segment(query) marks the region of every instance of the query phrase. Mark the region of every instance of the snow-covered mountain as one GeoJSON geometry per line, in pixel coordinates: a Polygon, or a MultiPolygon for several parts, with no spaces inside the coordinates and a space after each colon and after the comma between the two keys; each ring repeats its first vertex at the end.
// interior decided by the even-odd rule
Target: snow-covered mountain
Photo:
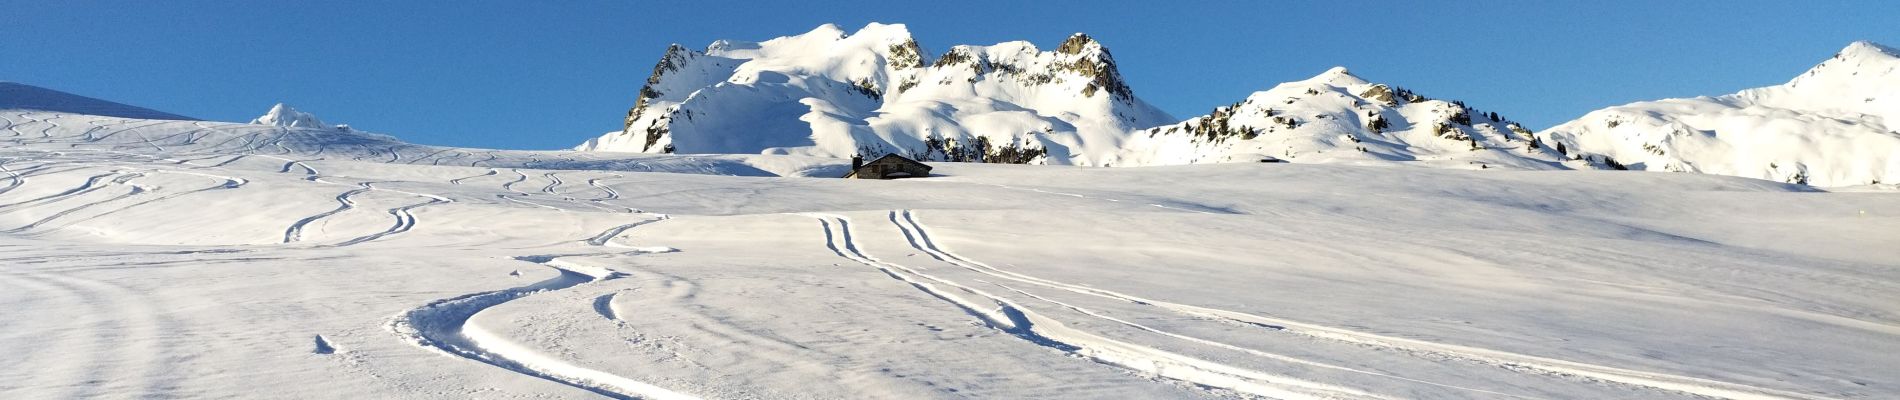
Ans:
{"type": "MultiPolygon", "coordinates": [[[[1396,86],[1367,82],[1339,66],[1309,79],[1281,84],[1233,104],[1216,108],[1209,114],[1172,125],[1135,131],[1119,158],[1117,165],[1170,165],[1221,162],[1283,161],[1296,162],[1347,162],[1417,161],[1434,166],[1480,168],[1503,166],[1531,169],[1562,168],[1560,154],[1533,139],[1531,131],[1492,112],[1485,112],[1456,101],[1432,99],[1396,86]]],[[[1575,167],[1589,167],[1580,161],[1575,167]]]]}
{"type": "Polygon", "coordinates": [[[253,119],[248,123],[284,127],[294,127],[320,129],[334,129],[336,126],[325,123],[312,114],[297,110],[283,103],[277,103],[265,114],[253,119]]]}
{"type": "Polygon", "coordinates": [[[697,153],[761,153],[846,157],[854,154],[894,152],[922,159],[1087,165],[1102,165],[1118,152],[1130,130],[1175,122],[1168,114],[1140,100],[1122,79],[1108,48],[1085,34],[1072,35],[1050,52],[1022,40],[987,46],[956,46],[932,60],[903,25],[872,24],[850,34],[829,23],[808,33],[758,42],[717,41],[700,52],[672,45],[657,64],[626,119],[625,129],[583,143],[578,150],[697,153]]]}
{"type": "Polygon", "coordinates": [[[1857,185],[1900,181],[1900,134],[1892,124],[1900,119],[1900,51],[1870,42],[1856,42],[1786,84],[1746,90],[1730,95],[1641,102],[1599,110],[1537,134],[1548,143],[1562,146],[1572,157],[1608,161],[1631,169],[1723,174],[1822,186],[1857,185]]]}
{"type": "Polygon", "coordinates": [[[19,109],[128,118],[171,120],[197,120],[190,117],[63,92],[20,83],[0,81],[0,110],[19,109]]]}
{"type": "Polygon", "coordinates": [[[1078,32],[1049,52],[1021,40],[989,46],[956,46],[934,59],[913,40],[903,25],[872,24],[850,35],[830,24],[807,33],[756,43],[720,41],[699,52],[673,45],[656,65],[620,132],[612,132],[578,146],[578,150],[699,153],[763,153],[844,157],[855,154],[896,153],[928,160],[1116,166],[1169,165],[1216,162],[1251,162],[1270,158],[1302,162],[1347,161],[1424,161],[1432,165],[1469,167],[1502,166],[1542,169],[1561,167],[1559,153],[1535,147],[1528,129],[1456,102],[1429,99],[1393,86],[1366,82],[1339,68],[1307,80],[1283,84],[1184,123],[1138,99],[1121,76],[1109,51],[1093,38],[1078,32]]]}

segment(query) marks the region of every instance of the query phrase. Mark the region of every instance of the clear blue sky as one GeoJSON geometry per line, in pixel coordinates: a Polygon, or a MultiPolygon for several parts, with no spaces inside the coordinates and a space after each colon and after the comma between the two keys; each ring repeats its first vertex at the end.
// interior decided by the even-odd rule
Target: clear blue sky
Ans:
{"type": "Polygon", "coordinates": [[[716,39],[760,40],[804,32],[827,21],[854,30],[868,22],[905,23],[925,48],[934,54],[955,45],[1027,40],[1049,49],[1072,32],[1088,32],[1110,47],[1137,95],[1185,119],[1283,81],[1303,79],[1339,64],[1370,80],[1401,85],[1436,98],[1458,99],[1542,129],[1608,105],[1658,98],[1718,94],[1783,82],[1859,38],[1900,47],[1900,1],[1387,1],[1083,2],[1079,1],[775,2],[605,1],[502,2],[338,1],[170,1],[0,0],[0,78],[213,120],[244,121],[283,101],[326,119],[427,144],[524,149],[564,148],[616,128],[666,44],[678,42],[697,49],[716,39]]]}

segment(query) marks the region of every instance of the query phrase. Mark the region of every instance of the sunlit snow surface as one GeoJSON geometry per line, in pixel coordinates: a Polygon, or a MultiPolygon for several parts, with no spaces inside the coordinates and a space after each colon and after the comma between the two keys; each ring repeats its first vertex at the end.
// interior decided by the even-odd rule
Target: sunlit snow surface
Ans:
{"type": "Polygon", "coordinates": [[[230,123],[128,119],[14,110],[0,116],[0,308],[0,398],[877,398],[1754,398],[1895,398],[1900,385],[1900,196],[1889,189],[1840,194],[1766,181],[1704,175],[1590,171],[1487,171],[1287,164],[1234,164],[1144,168],[1097,168],[935,164],[937,177],[897,181],[817,179],[842,172],[836,160],[777,156],[697,156],[497,151],[421,146],[347,132],[230,123]]]}

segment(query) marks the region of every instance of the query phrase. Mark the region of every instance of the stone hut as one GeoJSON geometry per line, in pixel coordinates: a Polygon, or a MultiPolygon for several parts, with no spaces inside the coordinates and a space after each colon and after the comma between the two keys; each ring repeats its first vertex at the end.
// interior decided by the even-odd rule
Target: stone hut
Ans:
{"type": "Polygon", "coordinates": [[[920,162],[894,154],[888,154],[866,163],[862,156],[853,156],[852,161],[852,170],[842,178],[851,179],[893,179],[929,176],[932,167],[920,162]]]}

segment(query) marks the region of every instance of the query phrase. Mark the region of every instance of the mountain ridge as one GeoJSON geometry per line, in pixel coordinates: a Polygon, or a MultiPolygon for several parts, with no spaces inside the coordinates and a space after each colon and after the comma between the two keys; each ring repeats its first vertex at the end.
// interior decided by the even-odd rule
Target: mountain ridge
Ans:
{"type": "Polygon", "coordinates": [[[1118,149],[1129,128],[1174,122],[1173,117],[1139,99],[1121,77],[1107,48],[1088,34],[1072,34],[1053,50],[1043,50],[1028,42],[1015,41],[986,46],[958,45],[932,59],[903,26],[872,23],[849,35],[830,23],[806,33],[758,42],[718,40],[700,52],[672,45],[656,64],[626,120],[625,129],[585,142],[576,149],[647,152],[792,154],[837,157],[876,152],[902,153],[919,158],[952,161],[965,160],[1094,165],[1118,149]]]}
{"type": "Polygon", "coordinates": [[[1900,55],[1900,51],[1868,41],[1857,41],[1784,84],[1742,90],[1732,94],[1639,102],[1592,111],[1582,117],[1539,132],[1537,136],[1572,150],[1571,158],[1592,159],[1631,169],[1722,174],[1820,186],[1843,186],[1888,183],[1900,180],[1900,135],[1892,124],[1900,119],[1900,55]]]}

